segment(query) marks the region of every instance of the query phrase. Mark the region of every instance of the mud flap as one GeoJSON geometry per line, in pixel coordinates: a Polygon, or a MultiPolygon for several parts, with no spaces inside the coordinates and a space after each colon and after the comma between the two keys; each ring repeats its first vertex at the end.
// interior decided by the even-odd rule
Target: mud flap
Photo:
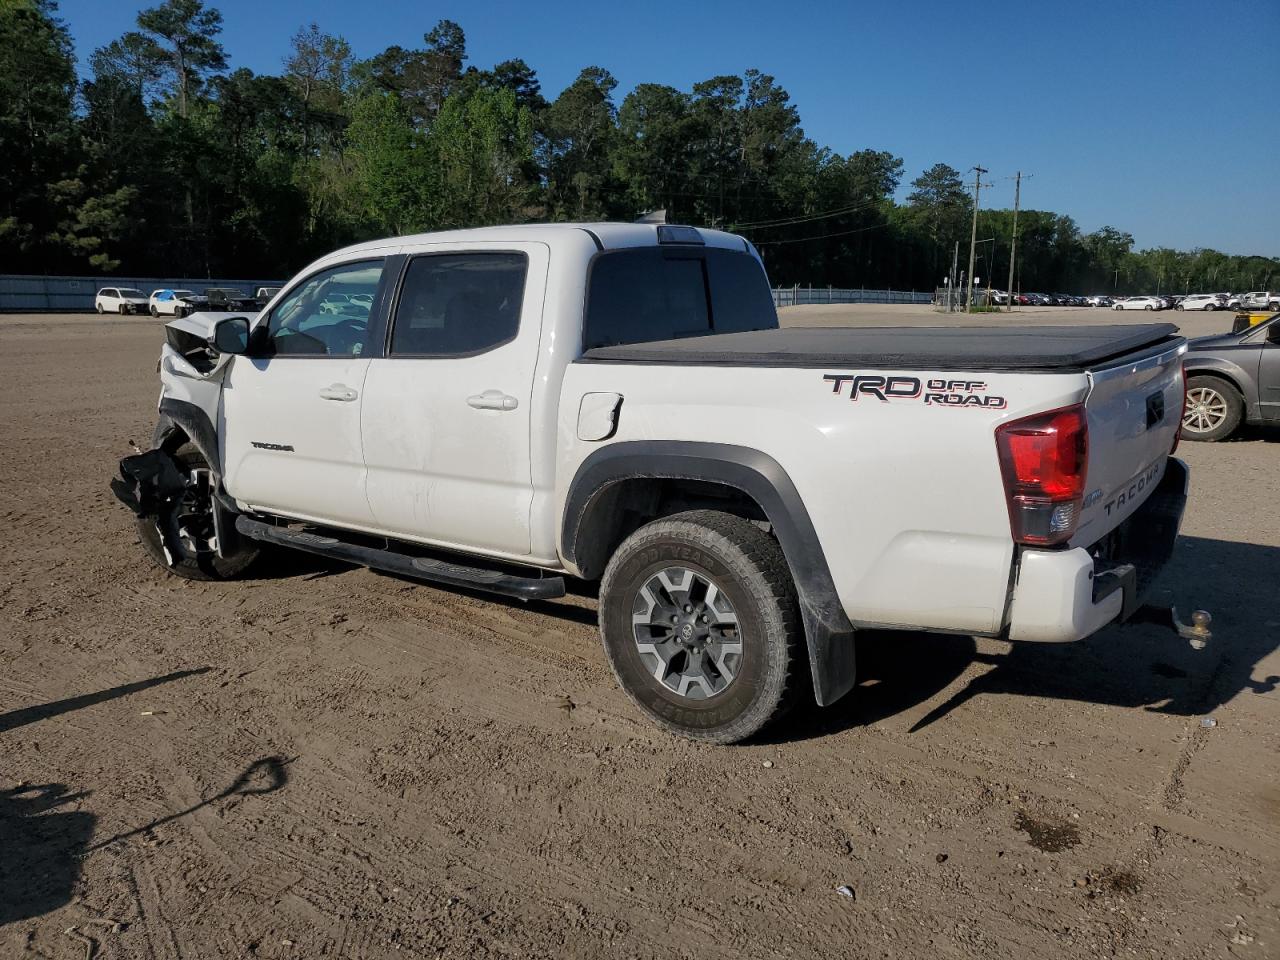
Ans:
{"type": "Polygon", "coordinates": [[[111,490],[135,515],[154,524],[168,564],[172,566],[174,561],[168,535],[159,519],[161,508],[182,495],[189,484],[170,455],[158,448],[122,459],[119,465],[120,476],[110,481],[111,490]]]}

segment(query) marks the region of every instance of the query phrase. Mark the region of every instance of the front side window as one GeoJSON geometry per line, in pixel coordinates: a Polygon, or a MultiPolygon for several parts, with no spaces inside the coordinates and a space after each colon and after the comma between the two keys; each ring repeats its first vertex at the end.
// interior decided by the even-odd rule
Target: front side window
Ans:
{"type": "Polygon", "coordinates": [[[370,308],[382,277],[383,260],[344,264],[330,268],[314,275],[298,286],[272,310],[267,323],[267,354],[286,356],[358,356],[366,351],[370,308]],[[366,295],[368,299],[360,301],[353,299],[357,295],[366,295]]]}
{"type": "Polygon", "coordinates": [[[518,330],[527,270],[526,256],[513,252],[424,255],[411,260],[405,273],[393,326],[390,349],[391,356],[465,356],[487,351],[515,338],[518,330]]]}

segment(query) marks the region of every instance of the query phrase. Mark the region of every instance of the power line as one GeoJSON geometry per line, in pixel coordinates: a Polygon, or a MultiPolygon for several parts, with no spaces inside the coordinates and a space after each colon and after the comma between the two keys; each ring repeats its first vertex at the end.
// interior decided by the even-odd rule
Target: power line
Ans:
{"type": "Polygon", "coordinates": [[[773,241],[762,241],[755,243],[759,247],[764,247],[817,240],[825,240],[864,232],[889,226],[890,224],[886,222],[839,232],[799,238],[791,238],[773,241]]]}
{"type": "Polygon", "coordinates": [[[842,216],[859,210],[878,205],[885,202],[885,198],[872,198],[843,208],[839,208],[823,213],[800,217],[783,218],[761,221],[734,223],[733,226],[738,229],[750,228],[755,229],[762,229],[774,226],[782,226],[842,216]]]}

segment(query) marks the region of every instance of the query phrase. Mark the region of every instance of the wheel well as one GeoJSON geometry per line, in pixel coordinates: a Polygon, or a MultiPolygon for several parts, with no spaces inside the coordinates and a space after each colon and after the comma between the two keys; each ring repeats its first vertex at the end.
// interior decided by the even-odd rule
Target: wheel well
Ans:
{"type": "Polygon", "coordinates": [[[689,510],[710,509],[732,514],[754,522],[767,523],[767,516],[757,501],[738,488],[719,482],[682,478],[635,477],[616,481],[594,496],[588,504],[576,532],[575,563],[584,579],[599,579],[613,553],[624,539],[646,523],[689,510]]]}
{"type": "Polygon", "coordinates": [[[1231,385],[1243,399],[1244,393],[1240,384],[1233,375],[1211,368],[1193,368],[1185,370],[1185,376],[1189,382],[1191,377],[1200,376],[1207,376],[1217,378],[1231,385]]]}

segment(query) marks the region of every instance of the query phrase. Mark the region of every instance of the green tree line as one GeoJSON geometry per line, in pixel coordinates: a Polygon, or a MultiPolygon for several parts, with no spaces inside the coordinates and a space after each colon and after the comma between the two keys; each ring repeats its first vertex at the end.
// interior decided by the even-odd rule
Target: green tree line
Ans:
{"type": "MultiPolygon", "coordinates": [[[[798,109],[776,79],[758,70],[710,78],[687,89],[643,82],[619,100],[616,81],[606,68],[588,65],[554,100],[546,98],[534,69],[518,58],[483,68],[469,62],[462,26],[443,19],[413,47],[392,46],[365,60],[315,23],[304,24],[289,41],[277,74],[228,69],[220,12],[200,0],[168,0],[141,12],[119,38],[93,52],[80,80],[67,29],[52,0],[0,0],[0,263],[6,272],[287,276],[314,257],[344,244],[392,234],[510,222],[628,220],[661,207],[673,221],[742,232],[760,248],[774,283],[931,289],[949,272],[957,242],[966,263],[973,202],[959,170],[938,162],[905,185],[902,158],[870,148],[843,155],[804,136],[798,109]]],[[[1212,251],[1135,250],[1133,236],[1109,226],[1084,235],[1069,216],[1023,209],[1018,220],[1018,289],[1126,292],[1245,289],[1280,284],[1280,261],[1212,251]]],[[[1013,225],[1011,210],[982,210],[977,275],[1007,279],[1013,225]]]]}

